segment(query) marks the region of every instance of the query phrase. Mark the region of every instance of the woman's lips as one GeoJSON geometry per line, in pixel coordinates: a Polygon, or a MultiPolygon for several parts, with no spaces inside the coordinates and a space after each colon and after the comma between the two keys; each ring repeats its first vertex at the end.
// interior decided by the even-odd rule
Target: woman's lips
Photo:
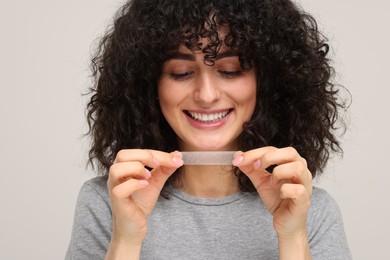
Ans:
{"type": "Polygon", "coordinates": [[[218,128],[224,125],[228,119],[233,109],[227,109],[225,110],[214,111],[206,112],[184,110],[184,112],[188,119],[190,124],[195,127],[201,129],[209,130],[213,130],[218,128]]]}
{"type": "Polygon", "coordinates": [[[233,109],[229,109],[221,111],[210,113],[212,112],[205,113],[192,111],[186,110],[183,111],[187,114],[185,115],[187,115],[194,120],[205,123],[209,123],[220,120],[226,117],[232,110],[233,109]]]}

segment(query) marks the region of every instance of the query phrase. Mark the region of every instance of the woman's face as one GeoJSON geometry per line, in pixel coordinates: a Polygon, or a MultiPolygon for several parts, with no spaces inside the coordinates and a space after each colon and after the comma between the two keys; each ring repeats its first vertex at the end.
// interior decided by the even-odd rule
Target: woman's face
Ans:
{"type": "Polygon", "coordinates": [[[158,83],[158,93],[161,110],[166,119],[178,137],[179,147],[182,150],[237,150],[237,138],[242,131],[242,125],[250,119],[255,108],[256,98],[256,77],[255,68],[245,72],[241,69],[238,57],[235,53],[222,48],[215,60],[215,65],[211,66],[205,65],[203,59],[203,53],[194,53],[182,46],[163,66],[163,72],[158,83]]]}

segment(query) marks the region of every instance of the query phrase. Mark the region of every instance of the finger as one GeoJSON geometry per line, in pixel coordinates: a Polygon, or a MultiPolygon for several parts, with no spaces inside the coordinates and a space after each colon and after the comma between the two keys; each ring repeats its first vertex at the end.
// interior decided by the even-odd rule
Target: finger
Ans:
{"type": "Polygon", "coordinates": [[[266,171],[271,174],[273,174],[274,167],[275,168],[279,165],[275,164],[273,164],[271,165],[266,168],[265,167],[265,171],[266,171]]]}
{"type": "Polygon", "coordinates": [[[298,184],[302,184],[307,188],[311,187],[312,183],[312,176],[310,172],[307,168],[305,163],[301,160],[298,161],[282,164],[276,167],[273,172],[273,176],[276,180],[280,180],[287,179],[294,183],[298,184]]]}
{"type": "Polygon", "coordinates": [[[162,162],[159,167],[156,168],[152,170],[152,176],[154,176],[150,179],[150,183],[156,186],[160,190],[161,190],[167,180],[177,169],[183,165],[182,155],[180,152],[176,151],[171,153],[164,156],[164,158],[159,158],[162,162]]]}
{"type": "Polygon", "coordinates": [[[258,165],[260,158],[265,154],[269,152],[278,149],[274,147],[264,147],[256,149],[245,152],[241,152],[241,151],[237,152],[234,156],[233,165],[239,167],[242,171],[248,175],[251,175],[255,169],[260,167],[260,165],[258,165]]]}
{"type": "Polygon", "coordinates": [[[290,209],[293,213],[297,213],[299,212],[303,214],[307,213],[308,210],[310,206],[310,195],[308,190],[303,185],[299,184],[284,183],[281,187],[280,190],[280,198],[283,199],[290,199],[291,203],[291,205],[290,209]]]}
{"type": "Polygon", "coordinates": [[[264,154],[261,158],[261,161],[264,168],[274,164],[279,165],[295,161],[300,161],[300,160],[304,161],[295,148],[291,147],[286,147],[284,148],[276,149],[268,152],[264,154]]]}
{"type": "Polygon", "coordinates": [[[180,152],[176,151],[169,153],[160,151],[152,150],[148,150],[158,162],[158,166],[162,168],[173,168],[177,169],[177,168],[182,166],[183,164],[182,155],[180,152]]]}
{"type": "Polygon", "coordinates": [[[161,188],[168,177],[179,167],[183,164],[181,152],[175,152],[169,153],[153,150],[132,149],[130,150],[121,150],[116,157],[116,163],[113,164],[110,169],[110,173],[108,181],[108,187],[112,189],[112,188],[128,178],[137,178],[141,177],[145,174],[147,176],[152,174],[143,166],[147,166],[155,169],[151,172],[164,173],[167,175],[165,178],[155,177],[153,183],[157,183],[161,188]]]}
{"type": "Polygon", "coordinates": [[[292,147],[288,147],[284,148],[276,149],[278,148],[269,149],[260,158],[254,161],[252,171],[256,172],[269,173],[273,173],[274,169],[281,165],[292,162],[297,161],[301,162],[306,168],[307,166],[306,160],[300,156],[298,152],[292,147]]]}
{"type": "Polygon", "coordinates": [[[154,150],[140,149],[130,149],[126,150],[122,150],[118,152],[115,161],[115,163],[123,162],[138,161],[147,166],[151,168],[155,168],[159,166],[173,167],[177,167],[180,163],[182,156],[180,152],[176,152],[170,153],[154,150]]]}
{"type": "Polygon", "coordinates": [[[149,182],[146,180],[130,179],[114,187],[111,191],[111,195],[113,199],[118,200],[128,199],[133,193],[144,188],[149,185],[149,182]]]}
{"type": "Polygon", "coordinates": [[[146,169],[142,163],[138,162],[123,162],[121,163],[116,163],[111,166],[109,170],[109,179],[115,183],[119,183],[124,181],[129,178],[145,179],[149,179],[151,176],[151,172],[147,169],[146,169]]]}
{"type": "Polygon", "coordinates": [[[263,147],[245,152],[240,151],[236,153],[233,161],[233,165],[238,167],[244,174],[246,174],[256,188],[260,187],[261,184],[268,179],[268,182],[274,184],[272,177],[268,173],[267,175],[258,173],[265,173],[264,169],[259,170],[261,163],[260,158],[265,154],[278,148],[273,147],[263,147]]]}
{"type": "Polygon", "coordinates": [[[154,158],[154,153],[152,150],[136,149],[123,149],[118,152],[115,159],[115,163],[127,162],[136,161],[141,162],[142,164],[147,166],[151,168],[154,168],[159,166],[159,162],[157,158],[155,156],[154,158]]]}

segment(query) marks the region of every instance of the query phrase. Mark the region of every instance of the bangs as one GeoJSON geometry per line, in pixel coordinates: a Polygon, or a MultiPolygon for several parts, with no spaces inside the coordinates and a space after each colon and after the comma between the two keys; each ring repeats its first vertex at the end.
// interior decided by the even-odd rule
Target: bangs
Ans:
{"type": "Polygon", "coordinates": [[[184,46],[193,52],[200,52],[204,53],[204,63],[211,66],[215,64],[215,59],[222,48],[230,49],[238,54],[242,68],[248,70],[252,68],[253,63],[250,58],[249,49],[249,42],[248,38],[244,43],[237,38],[231,30],[231,25],[223,15],[214,8],[205,9],[203,13],[189,13],[192,15],[184,16],[186,18],[179,23],[182,26],[167,30],[166,36],[167,44],[164,48],[166,57],[169,57],[178,50],[181,45],[184,46]],[[204,39],[207,39],[206,44],[204,44],[204,39]]]}

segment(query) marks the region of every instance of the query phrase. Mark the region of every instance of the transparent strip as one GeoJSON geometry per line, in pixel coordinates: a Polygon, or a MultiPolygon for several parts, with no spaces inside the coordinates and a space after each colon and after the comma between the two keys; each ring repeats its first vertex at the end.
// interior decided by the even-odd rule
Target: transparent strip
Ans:
{"type": "Polygon", "coordinates": [[[183,156],[184,165],[232,165],[232,160],[234,159],[234,155],[235,151],[197,151],[195,152],[180,152],[184,155],[183,156]]]}

